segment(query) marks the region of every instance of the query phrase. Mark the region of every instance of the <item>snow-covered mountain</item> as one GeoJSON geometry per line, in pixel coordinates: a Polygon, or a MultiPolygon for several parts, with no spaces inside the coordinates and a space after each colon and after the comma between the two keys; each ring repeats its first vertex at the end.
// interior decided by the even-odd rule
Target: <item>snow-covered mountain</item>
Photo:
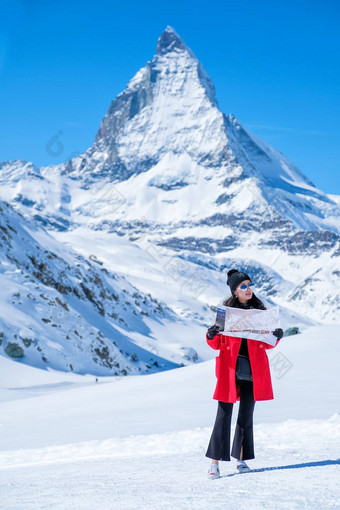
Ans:
{"type": "MultiPolygon", "coordinates": [[[[129,208],[131,218],[136,218],[138,211],[130,193],[135,183],[165,191],[166,200],[160,198],[159,207],[165,218],[173,202],[181,200],[181,194],[172,192],[189,186],[191,192],[195,192],[198,201],[190,204],[190,211],[181,211],[180,220],[198,220],[214,213],[226,215],[225,220],[229,219],[232,210],[236,216],[246,211],[266,213],[266,220],[306,230],[328,230],[340,233],[340,212],[337,201],[319,190],[283,155],[247,131],[233,115],[225,115],[219,110],[213,85],[199,61],[171,27],[167,27],[158,42],[156,55],[131,80],[124,91],[115,98],[102,122],[93,144],[86,152],[63,164],[39,169],[24,161],[1,163],[2,180],[14,182],[47,178],[53,173],[79,179],[86,188],[92,183],[108,179],[110,183],[126,182],[126,196],[120,197],[125,206],[119,209],[118,219],[123,218],[129,208]],[[147,173],[146,182],[134,182],[140,173],[147,173]],[[209,196],[206,204],[201,203],[202,193],[209,196]],[[215,194],[209,193],[214,186],[215,194]]],[[[65,203],[71,200],[65,185],[59,199],[65,203]]],[[[15,199],[28,205],[25,194],[16,192],[15,199]]],[[[157,219],[150,211],[146,218],[153,222],[157,219]]],[[[59,210],[67,216],[68,208],[59,210]]],[[[41,204],[42,213],[47,204],[41,204]]]]}
{"type": "Polygon", "coordinates": [[[34,366],[102,375],[135,375],[168,369],[199,360],[194,350],[175,345],[171,348],[153,335],[153,327],[162,325],[162,321],[180,322],[180,318],[164,304],[160,303],[149,294],[141,293],[122,276],[109,272],[95,256],[85,258],[57,242],[40,227],[25,219],[7,203],[0,201],[0,311],[0,344],[4,353],[34,366]]]}
{"type": "MultiPolygon", "coordinates": [[[[84,153],[60,168],[61,173],[90,182],[95,179],[109,177],[111,182],[127,181],[143,172],[148,174],[146,185],[164,190],[172,202],[171,191],[189,186],[192,192],[197,192],[197,183],[201,189],[197,199],[214,187],[215,194],[208,193],[209,202],[203,205],[199,199],[189,213],[179,219],[199,220],[214,212],[207,207],[216,205],[216,212],[230,215],[230,211],[243,212],[251,207],[261,212],[273,208],[269,213],[270,218],[278,213],[281,219],[286,220],[303,229],[318,230],[326,228],[340,233],[340,212],[336,203],[318,189],[284,156],[248,132],[233,115],[224,115],[218,108],[213,84],[192,52],[172,28],[168,27],[159,39],[155,57],[133,77],[124,91],[111,104],[102,122],[93,145],[84,153]]],[[[161,207],[166,209],[170,208],[162,200],[161,207]]],[[[125,216],[125,207],[120,212],[120,217],[125,216]]]]}
{"type": "MultiPolygon", "coordinates": [[[[100,126],[93,145],[82,154],[60,165],[37,168],[31,163],[22,160],[0,163],[0,197],[8,202],[27,219],[46,229],[58,245],[61,253],[70,246],[84,257],[104,260],[106,270],[121,277],[143,295],[151,293],[153,298],[169,305],[169,336],[157,330],[164,340],[163,347],[178,342],[174,362],[179,363],[181,344],[189,359],[195,358],[188,346],[193,346],[204,359],[206,354],[200,344],[204,327],[214,319],[207,305],[216,305],[226,295],[225,272],[233,266],[241,267],[252,275],[259,296],[282,307],[283,324],[304,326],[317,322],[340,322],[340,279],[340,197],[327,195],[316,188],[302,172],[283,155],[253,135],[232,115],[226,115],[219,110],[213,84],[198,60],[173,28],[167,27],[158,40],[157,53],[130,81],[125,90],[113,100],[100,126]],[[183,335],[182,325],[177,329],[180,317],[190,324],[191,334],[183,335]]],[[[142,323],[135,326],[138,334],[145,335],[144,327],[142,323]]],[[[123,333],[131,339],[133,331],[125,329],[123,333]]],[[[158,321],[158,310],[150,316],[158,321]]],[[[100,283],[95,292],[101,293],[100,283]]],[[[121,317],[128,323],[122,310],[121,317]]]]}

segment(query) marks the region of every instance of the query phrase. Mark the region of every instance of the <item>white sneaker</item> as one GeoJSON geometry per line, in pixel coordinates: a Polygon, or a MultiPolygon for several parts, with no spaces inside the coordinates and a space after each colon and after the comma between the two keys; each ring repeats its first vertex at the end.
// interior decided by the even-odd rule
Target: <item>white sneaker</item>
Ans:
{"type": "Polygon", "coordinates": [[[237,462],[237,471],[240,473],[248,472],[252,470],[248,466],[245,461],[239,460],[237,462]]]}
{"type": "Polygon", "coordinates": [[[216,479],[220,477],[220,473],[218,464],[211,464],[211,465],[208,471],[208,475],[207,475],[209,479],[216,479]]]}

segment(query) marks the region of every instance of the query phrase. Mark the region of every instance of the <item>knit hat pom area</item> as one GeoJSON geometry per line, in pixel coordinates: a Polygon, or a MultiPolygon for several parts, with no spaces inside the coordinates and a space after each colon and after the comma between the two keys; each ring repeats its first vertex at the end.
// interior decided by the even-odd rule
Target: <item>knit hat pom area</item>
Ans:
{"type": "Polygon", "coordinates": [[[246,273],[239,271],[235,269],[230,269],[227,274],[228,276],[226,284],[230,287],[231,292],[233,293],[240,283],[245,280],[250,280],[251,282],[251,278],[246,273]]]}

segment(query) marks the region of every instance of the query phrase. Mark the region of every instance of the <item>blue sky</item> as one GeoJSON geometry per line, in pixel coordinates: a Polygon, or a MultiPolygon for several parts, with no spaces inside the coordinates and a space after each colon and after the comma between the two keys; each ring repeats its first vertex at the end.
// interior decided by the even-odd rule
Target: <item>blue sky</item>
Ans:
{"type": "Polygon", "coordinates": [[[1,33],[0,43],[0,161],[22,159],[34,162],[37,166],[60,163],[85,150],[92,144],[101,121],[114,97],[123,90],[130,79],[156,52],[157,39],[167,25],[171,25],[198,57],[214,83],[220,108],[225,113],[233,113],[244,126],[283,153],[309,177],[317,187],[328,193],[340,194],[339,160],[340,152],[340,104],[339,100],[340,80],[340,3],[336,0],[266,0],[212,0],[208,1],[176,0],[152,0],[120,2],[101,0],[96,1],[0,0],[1,33]],[[58,142],[59,151],[47,150],[52,139],[58,142]]]}

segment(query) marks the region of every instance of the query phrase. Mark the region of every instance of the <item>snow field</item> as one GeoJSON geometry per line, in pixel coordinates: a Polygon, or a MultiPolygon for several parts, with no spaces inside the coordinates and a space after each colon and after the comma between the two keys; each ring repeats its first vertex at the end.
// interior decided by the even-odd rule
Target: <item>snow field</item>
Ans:
{"type": "MultiPolygon", "coordinates": [[[[268,352],[275,398],[271,401],[256,402],[254,416],[255,459],[247,461],[253,471],[241,475],[235,473],[236,459],[220,463],[222,478],[208,481],[207,472],[210,461],[205,455],[216,413],[217,403],[211,398],[215,385],[214,360],[151,375],[116,378],[99,377],[97,385],[93,376],[40,370],[0,356],[0,508],[6,510],[69,509],[81,510],[188,509],[304,509],[313,510],[340,508],[339,472],[340,418],[338,404],[339,387],[337,365],[339,357],[339,326],[316,326],[299,335],[284,338],[276,348],[268,352]]],[[[231,439],[234,433],[239,403],[235,403],[233,411],[231,439]]]]}
{"type": "Polygon", "coordinates": [[[205,452],[212,428],[199,428],[191,430],[144,436],[133,436],[103,441],[93,441],[22,451],[14,451],[4,459],[2,455],[0,471],[1,507],[7,510],[56,509],[74,508],[83,510],[96,508],[127,510],[142,508],[155,509],[162,508],[199,509],[212,508],[216,509],[246,507],[252,509],[266,508],[271,509],[300,509],[338,508],[339,491],[337,485],[340,459],[334,459],[334,440],[339,440],[340,416],[335,414],[330,420],[290,421],[280,424],[259,424],[255,426],[255,445],[257,458],[247,462],[254,471],[241,475],[235,473],[235,460],[220,463],[222,477],[218,480],[207,480],[206,475],[210,460],[205,457],[205,452]]]}

